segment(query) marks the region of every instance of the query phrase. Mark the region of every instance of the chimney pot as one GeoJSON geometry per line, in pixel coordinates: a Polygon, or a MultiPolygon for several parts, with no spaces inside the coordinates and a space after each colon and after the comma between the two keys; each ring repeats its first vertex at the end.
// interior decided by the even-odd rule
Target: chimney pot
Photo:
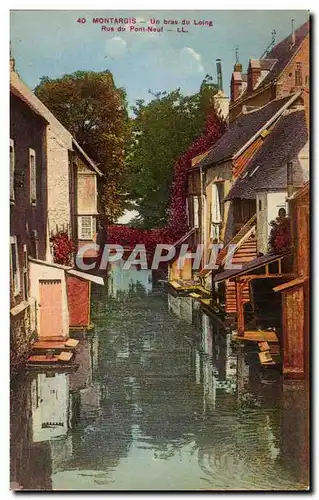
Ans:
{"type": "Polygon", "coordinates": [[[260,61],[255,59],[250,59],[247,74],[247,89],[248,93],[252,93],[256,85],[258,80],[261,75],[260,61]]]}
{"type": "Polygon", "coordinates": [[[216,59],[217,71],[217,78],[218,90],[223,91],[223,85],[222,74],[221,59],[216,59]]]}

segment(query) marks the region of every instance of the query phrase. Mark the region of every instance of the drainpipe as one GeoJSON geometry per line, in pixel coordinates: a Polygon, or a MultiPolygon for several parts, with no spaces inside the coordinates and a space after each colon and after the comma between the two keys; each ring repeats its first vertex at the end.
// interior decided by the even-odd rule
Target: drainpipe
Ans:
{"type": "Polygon", "coordinates": [[[287,162],[287,195],[289,199],[293,194],[293,162],[291,161],[289,162],[287,162]]]}
{"type": "Polygon", "coordinates": [[[201,244],[203,244],[203,267],[206,263],[206,254],[205,235],[205,231],[206,209],[206,197],[204,193],[204,174],[202,166],[200,166],[200,175],[201,205],[201,244]]]}

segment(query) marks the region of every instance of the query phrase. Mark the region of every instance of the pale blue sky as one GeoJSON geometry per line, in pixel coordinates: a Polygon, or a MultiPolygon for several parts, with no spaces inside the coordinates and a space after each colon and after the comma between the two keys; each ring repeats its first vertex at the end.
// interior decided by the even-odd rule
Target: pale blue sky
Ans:
{"type": "MultiPolygon", "coordinates": [[[[238,46],[240,60],[245,70],[250,57],[260,57],[271,40],[271,31],[275,28],[277,42],[291,32],[291,19],[294,18],[296,28],[308,18],[308,11],[113,11],[11,11],[11,50],[16,62],[16,68],[23,79],[32,89],[37,85],[41,76],[57,77],[79,70],[88,70],[99,71],[107,69],[112,71],[117,86],[125,87],[130,105],[138,98],[149,99],[148,88],[154,91],[171,90],[180,87],[184,93],[193,93],[197,91],[204,76],[208,73],[216,77],[216,58],[221,58],[223,67],[224,90],[229,95],[229,84],[235,58],[235,47],[238,46]],[[101,25],[93,24],[92,17],[133,17],[148,21],[152,17],[162,20],[169,19],[212,20],[214,24],[213,28],[189,26],[189,33],[178,34],[174,31],[155,34],[144,33],[116,32],[107,33],[101,31],[101,25]],[[77,18],[87,18],[86,24],[77,24],[77,18]]],[[[134,26],[147,26],[147,24],[137,24],[134,26]]]]}

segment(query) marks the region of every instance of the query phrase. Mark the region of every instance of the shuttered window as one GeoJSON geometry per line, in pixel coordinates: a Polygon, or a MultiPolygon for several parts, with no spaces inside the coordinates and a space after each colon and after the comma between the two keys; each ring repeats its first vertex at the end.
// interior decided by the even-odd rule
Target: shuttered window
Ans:
{"type": "Polygon", "coordinates": [[[10,239],[10,247],[11,269],[11,274],[13,286],[13,291],[14,295],[18,295],[20,292],[20,276],[19,263],[18,250],[17,237],[15,236],[11,236],[10,239]]]}
{"type": "Polygon", "coordinates": [[[28,246],[24,245],[23,250],[23,284],[24,300],[27,301],[28,299],[29,284],[28,275],[28,262],[27,247],[28,246]]]}
{"type": "Polygon", "coordinates": [[[29,161],[30,181],[30,200],[32,204],[36,204],[36,155],[34,150],[33,149],[29,149],[29,161]]]}
{"type": "Polygon", "coordinates": [[[15,200],[14,183],[15,163],[15,155],[14,142],[11,138],[10,141],[10,201],[14,201],[15,200]]]}
{"type": "Polygon", "coordinates": [[[31,256],[36,259],[38,259],[38,235],[37,230],[32,230],[31,237],[31,256]]]}
{"type": "Polygon", "coordinates": [[[185,205],[186,212],[187,224],[189,227],[190,223],[190,219],[189,208],[188,200],[186,197],[186,207],[185,205]]]}
{"type": "Polygon", "coordinates": [[[198,196],[194,196],[193,199],[194,217],[194,228],[198,228],[199,226],[199,201],[198,196]]]}

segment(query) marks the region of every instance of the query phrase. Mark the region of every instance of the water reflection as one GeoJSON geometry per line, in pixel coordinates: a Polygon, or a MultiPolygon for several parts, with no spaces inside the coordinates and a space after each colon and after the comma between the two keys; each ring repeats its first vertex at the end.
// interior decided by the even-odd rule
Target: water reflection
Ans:
{"type": "Polygon", "coordinates": [[[81,340],[77,353],[78,371],[71,374],[56,374],[54,378],[43,374],[30,375],[12,390],[11,440],[12,444],[11,477],[13,484],[28,489],[257,489],[301,489],[307,482],[307,416],[303,404],[306,392],[294,387],[284,391],[276,373],[261,371],[255,352],[232,345],[231,337],[218,318],[209,317],[200,310],[198,303],[187,297],[174,297],[152,291],[149,272],[135,270],[120,278],[118,268],[113,268],[106,288],[92,289],[92,318],[96,326],[93,337],[81,340]]]}

